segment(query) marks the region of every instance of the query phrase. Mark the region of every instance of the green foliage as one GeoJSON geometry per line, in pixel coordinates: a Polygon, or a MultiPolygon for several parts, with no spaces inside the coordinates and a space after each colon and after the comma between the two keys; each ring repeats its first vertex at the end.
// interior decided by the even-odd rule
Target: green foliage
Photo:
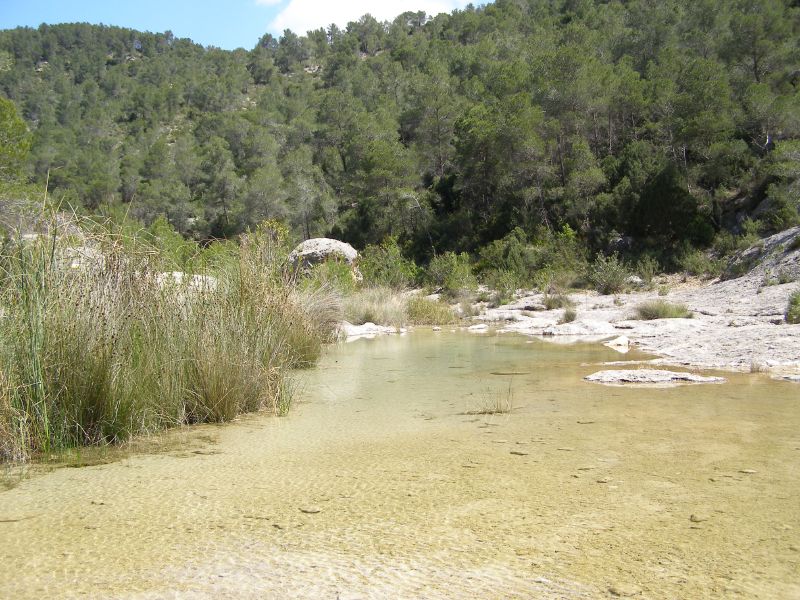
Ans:
{"type": "Polygon", "coordinates": [[[565,309],[563,314],[559,321],[560,324],[569,323],[574,321],[577,317],[577,311],[573,307],[569,307],[565,309]]]}
{"type": "Polygon", "coordinates": [[[492,242],[479,249],[479,260],[476,267],[479,271],[502,272],[510,274],[520,283],[529,280],[532,268],[535,268],[532,254],[527,241],[527,236],[521,228],[517,227],[503,238],[492,242]]]}
{"type": "Polygon", "coordinates": [[[78,445],[116,443],[132,436],[184,423],[226,421],[242,412],[268,409],[283,413],[290,402],[287,370],[314,362],[339,319],[337,298],[318,290],[302,291],[289,281],[272,276],[282,268],[270,262],[272,240],[259,231],[241,240],[231,267],[218,270],[213,278],[199,273],[160,273],[160,267],[171,260],[162,258],[158,247],[149,243],[152,231],[123,245],[118,235],[97,231],[97,223],[89,223],[82,236],[90,261],[73,269],[66,260],[72,250],[70,237],[43,237],[34,242],[9,244],[0,259],[0,306],[5,316],[0,322],[0,450],[3,458],[18,459],[78,445]]]}
{"type": "Polygon", "coordinates": [[[589,268],[587,279],[598,292],[605,295],[610,294],[614,294],[623,291],[626,285],[626,281],[630,274],[628,269],[616,253],[609,256],[598,254],[595,260],[589,268]]]}
{"type": "Polygon", "coordinates": [[[359,268],[363,276],[365,285],[386,286],[396,289],[402,289],[410,287],[419,279],[419,270],[414,262],[403,257],[401,249],[395,236],[389,236],[379,245],[369,245],[360,253],[359,268]]]}
{"type": "Polygon", "coordinates": [[[669,164],[645,186],[637,203],[632,210],[628,224],[629,231],[642,238],[648,246],[655,248],[670,248],[683,241],[696,245],[706,245],[713,239],[714,231],[709,217],[701,211],[698,202],[687,190],[685,178],[675,165],[669,164]]]}
{"type": "Polygon", "coordinates": [[[550,294],[544,293],[543,302],[546,310],[551,310],[563,308],[570,308],[574,306],[574,302],[570,298],[570,297],[564,294],[550,294]]]}
{"type": "Polygon", "coordinates": [[[713,247],[718,256],[725,258],[737,252],[748,248],[756,243],[759,238],[756,232],[748,231],[751,228],[751,224],[757,227],[753,221],[749,220],[743,233],[739,235],[726,231],[720,232],[717,236],[714,241],[713,247]]]}
{"type": "Polygon", "coordinates": [[[790,324],[800,324],[800,289],[791,294],[788,301],[785,316],[786,322],[790,324]]]}
{"type": "Polygon", "coordinates": [[[406,310],[408,323],[414,325],[442,325],[454,323],[457,320],[454,312],[448,305],[442,302],[418,296],[409,296],[407,300],[406,310]]]}
{"type": "MultiPolygon", "coordinates": [[[[446,252],[479,254],[476,272],[510,272],[521,283],[576,280],[596,251],[645,252],[669,268],[686,247],[705,248],[720,229],[733,226],[742,209],[755,210],[761,232],[768,233],[798,222],[797,15],[796,2],[679,3],[669,2],[495,2],[431,19],[410,12],[385,25],[366,15],[342,29],[263,36],[251,51],[205,48],[184,39],[114,27],[71,24],[0,31],[0,94],[14,103],[33,135],[28,137],[5,98],[0,106],[0,169],[26,175],[56,198],[67,198],[96,215],[118,205],[145,226],[163,218],[183,236],[205,244],[217,238],[233,239],[268,218],[286,222],[295,237],[335,236],[364,249],[394,235],[408,257],[421,265],[446,252]],[[609,243],[619,236],[632,241],[625,249],[609,243]]],[[[374,279],[401,286],[384,272],[374,279]]],[[[188,258],[174,254],[170,260],[180,265],[188,258]]]]}
{"type": "Polygon", "coordinates": [[[25,123],[19,116],[13,103],[9,100],[0,96],[0,182],[9,182],[20,178],[24,164],[30,148],[31,138],[25,123]]]}
{"type": "Polygon", "coordinates": [[[493,299],[493,303],[497,305],[502,305],[513,301],[517,290],[520,286],[520,281],[514,272],[506,270],[491,270],[483,274],[484,283],[494,292],[493,299]]]}
{"type": "Polygon", "coordinates": [[[663,300],[652,300],[654,301],[643,302],[635,307],[636,318],[643,320],[651,320],[669,318],[691,318],[692,314],[685,305],[670,303],[663,300]]]}
{"type": "Polygon", "coordinates": [[[465,253],[446,252],[432,258],[426,273],[428,282],[434,287],[440,289],[447,295],[454,295],[465,290],[474,290],[477,286],[477,281],[472,269],[469,256],[465,253]]]}
{"type": "Polygon", "coordinates": [[[641,278],[645,285],[650,286],[654,277],[660,271],[660,266],[657,260],[653,257],[649,255],[643,255],[637,262],[635,268],[636,274],[641,278]]]}
{"type": "Polygon", "coordinates": [[[677,264],[680,269],[689,275],[713,277],[717,277],[721,275],[724,269],[725,265],[723,260],[712,258],[707,252],[700,250],[687,250],[677,258],[677,264]]]}
{"type": "Polygon", "coordinates": [[[373,286],[360,289],[343,297],[343,310],[345,319],[353,324],[360,325],[368,322],[381,325],[404,326],[407,322],[407,316],[406,298],[393,289],[383,286],[373,286]]]}

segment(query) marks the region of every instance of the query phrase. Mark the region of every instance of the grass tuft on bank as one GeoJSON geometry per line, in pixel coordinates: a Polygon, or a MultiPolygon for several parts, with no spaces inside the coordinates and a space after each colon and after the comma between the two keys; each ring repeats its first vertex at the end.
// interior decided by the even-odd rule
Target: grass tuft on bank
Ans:
{"type": "Polygon", "coordinates": [[[636,318],[642,320],[650,320],[670,318],[691,318],[692,314],[685,305],[670,303],[663,300],[652,300],[654,301],[643,302],[635,307],[636,318]]]}
{"type": "Polygon", "coordinates": [[[230,420],[242,413],[265,409],[281,414],[287,410],[292,398],[287,370],[313,364],[340,319],[339,297],[325,288],[300,289],[285,266],[286,250],[281,232],[265,227],[242,237],[240,245],[231,248],[209,273],[164,273],[165,254],[145,240],[121,236],[108,229],[90,227],[81,241],[86,260],[76,265],[72,260],[75,240],[53,234],[30,241],[8,239],[0,259],[0,459],[19,460],[82,445],[111,444],[176,425],[230,420]]]}
{"type": "Polygon", "coordinates": [[[457,319],[452,309],[443,302],[382,286],[372,286],[356,290],[344,296],[343,301],[345,319],[357,325],[369,322],[384,325],[402,326],[409,325],[440,325],[454,323],[457,319]]]}

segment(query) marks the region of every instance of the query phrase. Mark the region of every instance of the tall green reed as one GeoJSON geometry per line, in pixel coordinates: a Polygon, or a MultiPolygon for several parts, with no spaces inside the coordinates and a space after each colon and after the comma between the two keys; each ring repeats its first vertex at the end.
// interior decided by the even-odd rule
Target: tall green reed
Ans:
{"type": "Polygon", "coordinates": [[[228,421],[243,412],[267,409],[283,414],[288,409],[292,387],[287,380],[289,369],[313,364],[339,319],[339,298],[325,289],[300,290],[285,263],[285,235],[268,226],[243,237],[240,246],[216,264],[211,277],[197,273],[163,274],[164,258],[152,244],[119,237],[95,227],[82,242],[91,248],[91,261],[72,269],[65,240],[57,236],[8,244],[0,260],[0,306],[4,312],[0,324],[0,458],[14,459],[83,444],[117,443],[135,435],[186,423],[228,421]]]}

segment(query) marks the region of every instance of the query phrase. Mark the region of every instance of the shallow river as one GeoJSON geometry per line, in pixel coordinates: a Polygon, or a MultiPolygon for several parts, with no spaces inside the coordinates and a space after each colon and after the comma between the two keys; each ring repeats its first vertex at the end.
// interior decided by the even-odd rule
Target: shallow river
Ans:
{"type": "Polygon", "coordinates": [[[331,348],[317,369],[302,374],[298,399],[288,417],[252,416],[221,427],[204,426],[163,436],[159,449],[130,454],[108,464],[35,473],[0,495],[0,598],[605,598],[614,594],[645,598],[800,598],[800,388],[759,375],[729,375],[727,384],[646,390],[592,385],[581,378],[621,356],[597,344],[562,345],[519,337],[419,331],[406,336],[364,340],[331,348]],[[487,415],[473,413],[510,404],[510,412],[487,415]]]}

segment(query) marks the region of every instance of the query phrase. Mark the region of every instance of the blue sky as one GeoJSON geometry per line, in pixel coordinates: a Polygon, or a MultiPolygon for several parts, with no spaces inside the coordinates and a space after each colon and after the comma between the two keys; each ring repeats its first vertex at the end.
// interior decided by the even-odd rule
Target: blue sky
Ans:
{"type": "Polygon", "coordinates": [[[469,0],[350,0],[341,1],[323,0],[160,0],[0,0],[0,30],[22,26],[38,27],[41,23],[87,22],[114,25],[155,32],[171,30],[176,37],[188,37],[200,44],[232,49],[237,47],[252,48],[264,33],[270,32],[277,36],[287,27],[302,35],[308,30],[336,23],[341,26],[368,12],[380,20],[388,20],[405,11],[423,10],[431,15],[467,6],[469,0]]]}

